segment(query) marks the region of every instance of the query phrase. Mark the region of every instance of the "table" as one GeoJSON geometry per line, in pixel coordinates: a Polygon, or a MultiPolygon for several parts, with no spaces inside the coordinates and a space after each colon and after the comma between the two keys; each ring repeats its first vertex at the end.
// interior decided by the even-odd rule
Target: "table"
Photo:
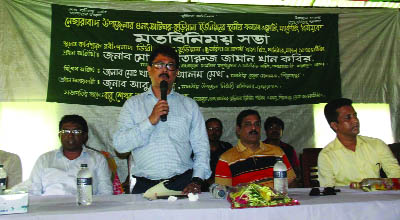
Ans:
{"type": "Polygon", "coordinates": [[[276,207],[253,208],[239,209],[231,209],[229,203],[225,200],[213,199],[210,193],[204,193],[200,194],[199,200],[195,202],[191,202],[187,199],[180,199],[174,202],[170,202],[163,200],[148,201],[140,195],[131,195],[127,194],[112,196],[95,196],[93,205],[85,207],[78,207],[75,203],[75,197],[67,196],[31,196],[29,199],[29,206],[28,213],[0,216],[0,219],[49,219],[54,220],[61,219],[76,220],[74,219],[96,220],[105,219],[109,220],[128,219],[139,219],[143,220],[156,219],[171,219],[175,220],[182,219],[198,220],[217,219],[227,219],[231,220],[242,219],[250,220],[255,219],[291,219],[299,220],[304,219],[309,220],[320,219],[329,220],[360,219],[365,220],[374,219],[385,220],[387,219],[400,220],[400,191],[396,191],[364,192],[347,188],[341,188],[341,191],[337,195],[312,197],[308,195],[310,189],[304,188],[298,188],[294,189],[289,189],[289,196],[300,201],[301,205],[276,207]]]}

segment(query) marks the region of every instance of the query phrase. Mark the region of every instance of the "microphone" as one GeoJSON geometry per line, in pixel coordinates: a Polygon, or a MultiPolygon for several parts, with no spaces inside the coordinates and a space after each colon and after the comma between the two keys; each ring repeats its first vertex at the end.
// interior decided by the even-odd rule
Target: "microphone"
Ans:
{"type": "MultiPolygon", "coordinates": [[[[161,100],[167,100],[167,95],[168,85],[167,81],[164,80],[160,82],[161,98],[161,100]]],[[[163,114],[165,115],[161,115],[161,121],[163,122],[167,121],[167,114],[163,114]]]]}

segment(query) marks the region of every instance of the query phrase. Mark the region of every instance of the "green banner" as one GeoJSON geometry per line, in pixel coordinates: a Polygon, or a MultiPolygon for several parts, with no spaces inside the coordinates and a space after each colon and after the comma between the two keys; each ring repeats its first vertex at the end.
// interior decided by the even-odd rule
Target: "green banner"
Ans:
{"type": "Polygon", "coordinates": [[[129,11],[52,5],[52,14],[50,68],[47,101],[64,103],[120,106],[130,97],[148,90],[151,84],[146,68],[149,55],[155,45],[162,44],[170,44],[179,52],[181,65],[175,85],[175,90],[196,100],[201,107],[224,107],[260,106],[306,104],[326,102],[330,99],[341,96],[341,85],[339,67],[338,34],[338,14],[318,14],[306,15],[234,13],[184,13],[129,11]]]}

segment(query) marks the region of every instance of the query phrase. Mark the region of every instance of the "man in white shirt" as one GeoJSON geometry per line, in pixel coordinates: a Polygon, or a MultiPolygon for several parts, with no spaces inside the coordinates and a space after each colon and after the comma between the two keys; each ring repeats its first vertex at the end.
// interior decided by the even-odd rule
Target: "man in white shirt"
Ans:
{"type": "Polygon", "coordinates": [[[40,156],[36,162],[31,174],[30,179],[32,183],[31,189],[29,190],[30,194],[37,195],[75,195],[77,186],[76,181],[76,177],[81,164],[87,164],[92,174],[93,186],[93,194],[112,194],[113,190],[110,171],[107,162],[103,156],[99,153],[86,148],[85,145],[88,139],[88,127],[84,118],[78,115],[65,115],[61,120],[59,124],[59,136],[62,146],[58,149],[46,153],[40,156]]]}
{"type": "Polygon", "coordinates": [[[7,174],[7,188],[10,188],[16,185],[22,181],[22,168],[21,161],[18,155],[4,151],[0,150],[0,164],[4,165],[4,168],[7,174]]]}

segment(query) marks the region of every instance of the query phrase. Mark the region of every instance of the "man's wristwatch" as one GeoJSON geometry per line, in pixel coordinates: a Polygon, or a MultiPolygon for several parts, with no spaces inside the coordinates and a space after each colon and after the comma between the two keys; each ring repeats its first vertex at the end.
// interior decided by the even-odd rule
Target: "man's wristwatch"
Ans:
{"type": "Polygon", "coordinates": [[[203,181],[201,178],[197,177],[193,177],[192,179],[192,183],[194,183],[200,186],[202,185],[203,181]]]}

